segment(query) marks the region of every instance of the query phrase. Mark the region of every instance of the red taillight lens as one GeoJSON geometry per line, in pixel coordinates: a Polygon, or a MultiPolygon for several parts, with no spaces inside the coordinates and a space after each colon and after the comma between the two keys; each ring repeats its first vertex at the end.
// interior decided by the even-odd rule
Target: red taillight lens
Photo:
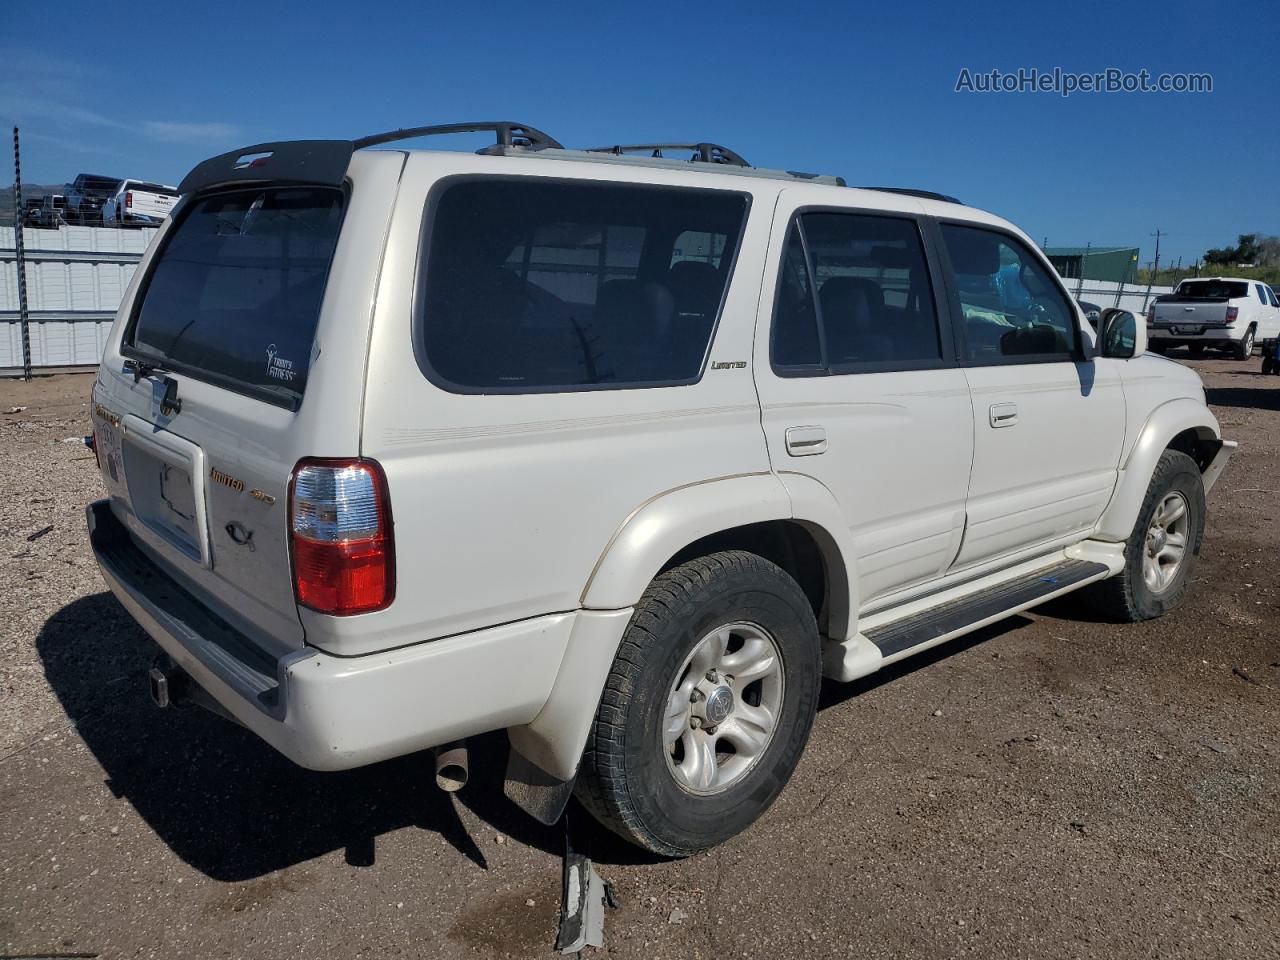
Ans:
{"type": "Polygon", "coordinates": [[[1237,320],[1239,312],[1239,308],[1235,306],[1228,306],[1226,310],[1226,323],[1231,324],[1237,320]]]}
{"type": "Polygon", "coordinates": [[[304,459],[297,464],[291,481],[289,517],[295,594],[299,604],[325,614],[346,615],[382,610],[393,601],[395,590],[394,552],[390,506],[385,474],[375,461],[363,459],[304,459]]]}
{"type": "Polygon", "coordinates": [[[125,204],[126,208],[131,208],[133,200],[132,192],[127,190],[125,197],[125,204]]]}
{"type": "Polygon", "coordinates": [[[1155,322],[1155,307],[1154,303],[1148,307],[1147,316],[1147,323],[1151,324],[1155,322]]]}

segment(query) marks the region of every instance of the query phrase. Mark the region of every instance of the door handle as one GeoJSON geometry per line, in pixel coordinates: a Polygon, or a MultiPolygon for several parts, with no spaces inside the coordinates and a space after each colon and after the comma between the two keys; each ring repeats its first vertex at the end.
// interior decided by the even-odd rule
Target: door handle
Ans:
{"type": "Polygon", "coordinates": [[[827,444],[825,429],[820,426],[796,426],[785,429],[785,442],[787,453],[793,457],[817,455],[825,452],[827,444]]]}
{"type": "Polygon", "coordinates": [[[1018,423],[1018,411],[1015,403],[1000,403],[991,405],[989,412],[989,420],[991,427],[996,428],[1010,427],[1018,423]]]}

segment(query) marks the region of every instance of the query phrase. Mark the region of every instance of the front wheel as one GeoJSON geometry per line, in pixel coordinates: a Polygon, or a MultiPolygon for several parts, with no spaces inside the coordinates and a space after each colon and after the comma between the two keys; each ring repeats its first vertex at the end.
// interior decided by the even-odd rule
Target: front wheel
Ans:
{"type": "Polygon", "coordinates": [[[1250,358],[1253,351],[1255,335],[1255,331],[1251,326],[1246,332],[1243,338],[1238,343],[1234,345],[1233,352],[1234,358],[1238,360],[1246,360],[1250,358]]]}
{"type": "Polygon", "coordinates": [[[1166,450],[1158,462],[1137,520],[1125,547],[1125,565],[1121,573],[1086,588],[1084,594],[1098,611],[1109,619],[1121,622],[1136,622],[1163,616],[1181,603],[1199,551],[1203,535],[1205,510],[1204,486],[1199,468],[1191,457],[1179,451],[1166,450]]]}
{"type": "Polygon", "coordinates": [[[633,843],[664,856],[687,856],[720,843],[742,831],[767,810],[789,779],[811,732],[820,684],[820,645],[812,607],[796,581],[770,561],[743,551],[725,551],[686,562],[658,576],[646,590],[624,635],[593,723],[577,782],[578,799],[604,825],[633,843]]]}

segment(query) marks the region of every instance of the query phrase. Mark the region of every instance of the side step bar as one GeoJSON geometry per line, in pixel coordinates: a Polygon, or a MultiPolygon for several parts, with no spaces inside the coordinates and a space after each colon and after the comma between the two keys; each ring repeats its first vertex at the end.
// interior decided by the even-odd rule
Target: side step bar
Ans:
{"type": "Polygon", "coordinates": [[[864,636],[878,648],[882,657],[888,657],[962,630],[968,626],[993,619],[1006,612],[1013,613],[1033,605],[1037,600],[1062,592],[1067,588],[1085,581],[1100,579],[1108,574],[1106,564],[1081,560],[1065,560],[1048,567],[1044,567],[974,594],[922,611],[917,614],[868,630],[864,636]]]}

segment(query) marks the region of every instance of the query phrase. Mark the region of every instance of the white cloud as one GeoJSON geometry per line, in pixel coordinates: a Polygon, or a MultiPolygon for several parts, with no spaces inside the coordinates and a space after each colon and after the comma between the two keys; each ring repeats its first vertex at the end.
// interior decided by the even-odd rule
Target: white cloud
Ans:
{"type": "Polygon", "coordinates": [[[235,139],[238,134],[238,128],[231,124],[220,122],[201,122],[157,121],[153,120],[142,123],[142,133],[153,140],[168,142],[196,144],[215,142],[227,142],[235,139]]]}

